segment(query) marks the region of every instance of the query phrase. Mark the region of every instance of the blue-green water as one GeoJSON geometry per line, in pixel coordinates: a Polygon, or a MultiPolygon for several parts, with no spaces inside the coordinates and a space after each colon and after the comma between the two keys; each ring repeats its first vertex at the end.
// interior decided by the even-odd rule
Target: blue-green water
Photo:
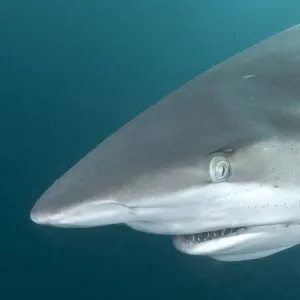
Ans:
{"type": "Polygon", "coordinates": [[[133,299],[298,299],[300,292],[300,248],[296,247],[290,250],[261,260],[236,263],[219,263],[207,258],[187,256],[174,250],[170,238],[139,233],[124,227],[112,227],[81,230],[47,228],[35,225],[29,220],[29,212],[36,199],[51,183],[87,152],[124,123],[171,91],[223,59],[274,33],[300,22],[300,4],[298,0],[114,0],[83,1],[73,0],[29,0],[25,1],[1,0],[0,5],[0,167],[1,197],[0,300],[17,299],[133,299]]]}

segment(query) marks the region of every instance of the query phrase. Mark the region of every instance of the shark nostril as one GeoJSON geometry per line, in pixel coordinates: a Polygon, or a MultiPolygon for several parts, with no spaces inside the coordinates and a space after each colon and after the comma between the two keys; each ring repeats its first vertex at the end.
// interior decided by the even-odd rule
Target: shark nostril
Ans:
{"type": "Polygon", "coordinates": [[[230,174],[230,165],[226,157],[222,156],[216,156],[214,157],[213,157],[210,163],[209,170],[210,175],[212,182],[216,183],[226,181],[228,178],[230,174]]]}

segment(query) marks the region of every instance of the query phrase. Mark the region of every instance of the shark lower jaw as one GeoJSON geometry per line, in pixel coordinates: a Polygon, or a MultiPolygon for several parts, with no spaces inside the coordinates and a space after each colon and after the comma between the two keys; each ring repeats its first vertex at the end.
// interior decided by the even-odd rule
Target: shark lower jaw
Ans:
{"type": "Polygon", "coordinates": [[[257,226],[226,228],[217,230],[184,235],[177,235],[173,237],[174,246],[180,251],[187,254],[209,256],[217,260],[230,261],[234,261],[254,259],[265,257],[293,246],[300,243],[300,223],[280,223],[282,224],[257,226]]]}

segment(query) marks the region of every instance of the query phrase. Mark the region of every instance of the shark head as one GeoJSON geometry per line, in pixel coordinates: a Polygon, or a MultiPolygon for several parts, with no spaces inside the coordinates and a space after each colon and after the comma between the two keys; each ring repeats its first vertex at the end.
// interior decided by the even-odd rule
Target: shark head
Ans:
{"type": "Polygon", "coordinates": [[[300,139],[298,135],[300,127],[300,87],[296,79],[300,77],[300,26],[295,26],[236,55],[195,78],[129,122],[103,142],[70,169],[43,194],[31,210],[31,219],[38,224],[61,227],[91,227],[123,223],[136,230],[156,234],[172,235],[175,248],[184,253],[209,256],[218,260],[233,261],[260,258],[276,253],[300,243],[300,139]]]}

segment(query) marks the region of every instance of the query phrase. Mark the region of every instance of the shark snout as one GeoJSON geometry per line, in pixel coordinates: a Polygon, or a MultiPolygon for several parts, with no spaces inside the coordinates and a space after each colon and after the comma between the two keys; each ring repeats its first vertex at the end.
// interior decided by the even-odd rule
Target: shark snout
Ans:
{"type": "Polygon", "coordinates": [[[49,220],[48,216],[47,215],[47,214],[40,213],[36,207],[37,206],[34,206],[31,211],[30,214],[30,218],[34,223],[44,225],[42,224],[47,224],[47,223],[49,220]]]}
{"type": "MultiPolygon", "coordinates": [[[[57,206],[51,207],[51,204],[58,202],[49,200],[47,201],[41,197],[33,207],[30,213],[30,217],[33,222],[37,224],[61,227],[90,227],[108,225],[128,222],[135,220],[135,214],[130,208],[123,204],[113,201],[101,200],[97,199],[83,202],[72,206],[57,206]]],[[[63,203],[63,200],[57,203],[63,203]]]]}

